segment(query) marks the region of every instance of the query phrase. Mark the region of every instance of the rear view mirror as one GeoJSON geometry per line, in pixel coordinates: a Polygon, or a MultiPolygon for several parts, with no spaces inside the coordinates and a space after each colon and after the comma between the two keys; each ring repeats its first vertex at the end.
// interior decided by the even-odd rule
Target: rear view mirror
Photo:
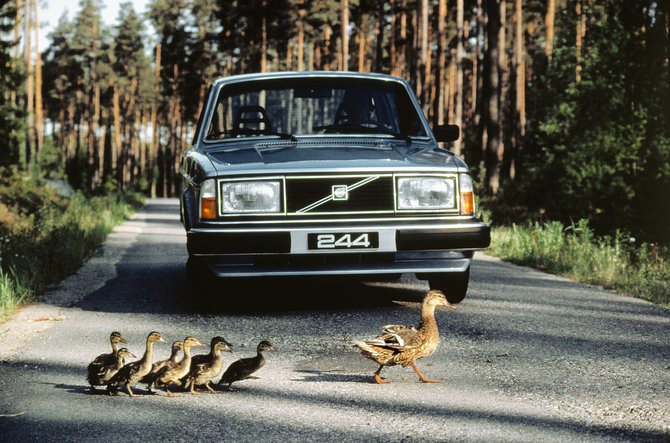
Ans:
{"type": "Polygon", "coordinates": [[[458,125],[437,125],[433,131],[435,136],[438,142],[451,142],[459,139],[460,135],[460,129],[458,125]]]}

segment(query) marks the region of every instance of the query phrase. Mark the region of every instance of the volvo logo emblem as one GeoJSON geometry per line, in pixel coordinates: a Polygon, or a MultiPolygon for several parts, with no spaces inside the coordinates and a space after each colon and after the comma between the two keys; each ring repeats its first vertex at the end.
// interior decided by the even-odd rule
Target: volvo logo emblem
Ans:
{"type": "Polygon", "coordinates": [[[333,186],[332,187],[332,197],[334,201],[338,201],[347,200],[348,198],[348,190],[346,185],[335,185],[333,186]]]}

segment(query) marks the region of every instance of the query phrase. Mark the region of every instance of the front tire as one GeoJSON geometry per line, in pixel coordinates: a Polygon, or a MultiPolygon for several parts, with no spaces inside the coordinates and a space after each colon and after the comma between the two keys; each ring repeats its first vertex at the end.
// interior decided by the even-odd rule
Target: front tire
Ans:
{"type": "Polygon", "coordinates": [[[215,303],[217,287],[217,278],[199,257],[189,256],[186,266],[187,281],[191,292],[191,301],[196,309],[203,310],[213,307],[215,303]]]}
{"type": "Polygon", "coordinates": [[[452,272],[428,274],[428,280],[431,290],[440,290],[445,296],[450,303],[460,303],[466,296],[469,284],[470,266],[463,272],[452,272]]]}

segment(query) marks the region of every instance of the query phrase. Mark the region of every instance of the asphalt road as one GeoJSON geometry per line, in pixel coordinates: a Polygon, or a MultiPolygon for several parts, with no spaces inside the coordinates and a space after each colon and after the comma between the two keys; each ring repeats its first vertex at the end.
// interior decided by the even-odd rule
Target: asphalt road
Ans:
{"type": "MultiPolygon", "coordinates": [[[[378,386],[371,381],[376,365],[362,357],[351,345],[354,339],[376,336],[383,324],[418,324],[420,301],[428,289],[427,283],[405,276],[399,282],[362,285],[337,281],[257,282],[236,287],[234,302],[207,313],[198,312],[189,302],[184,267],[187,256],[176,200],[150,200],[142,211],[114,231],[105,246],[81,270],[0,328],[0,442],[226,441],[245,442],[425,442],[448,441],[479,442],[670,442],[670,312],[642,301],[477,255],[472,267],[469,295],[455,310],[438,308],[436,315],[442,341],[435,354],[418,362],[425,376],[442,380],[439,384],[422,384],[411,368],[386,368],[382,374],[392,383],[378,386]],[[158,330],[169,342],[192,335],[207,344],[212,336],[221,335],[234,345],[234,354],[226,354],[225,366],[237,358],[254,355],[257,342],[267,338],[279,351],[267,353],[268,363],[257,375],[261,378],[237,383],[235,392],[167,397],[163,394],[131,398],[123,392],[117,397],[88,394],[85,366],[98,354],[109,351],[108,336],[113,329],[122,332],[132,353],[141,357],[147,332],[158,330]]],[[[155,359],[169,356],[169,345],[158,343],[155,347],[155,359]]]]}

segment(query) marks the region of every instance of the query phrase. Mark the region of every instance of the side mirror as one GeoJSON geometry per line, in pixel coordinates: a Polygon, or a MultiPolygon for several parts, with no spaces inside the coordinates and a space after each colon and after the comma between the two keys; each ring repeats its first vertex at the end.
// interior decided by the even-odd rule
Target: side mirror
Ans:
{"type": "Polygon", "coordinates": [[[460,135],[460,129],[458,125],[437,125],[433,131],[435,136],[438,142],[451,142],[459,139],[460,135]]]}

